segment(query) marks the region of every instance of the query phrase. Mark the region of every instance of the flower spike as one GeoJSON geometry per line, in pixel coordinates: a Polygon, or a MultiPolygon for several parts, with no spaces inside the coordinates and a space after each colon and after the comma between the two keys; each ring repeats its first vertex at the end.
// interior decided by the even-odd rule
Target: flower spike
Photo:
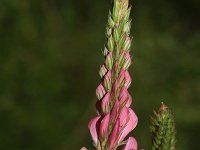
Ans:
{"type": "Polygon", "coordinates": [[[131,39],[130,35],[131,21],[129,18],[131,9],[129,6],[129,0],[113,0],[113,5],[108,17],[108,24],[106,30],[106,34],[107,38],[103,53],[105,57],[105,62],[100,68],[99,74],[101,78],[101,82],[96,90],[96,95],[98,100],[96,104],[97,112],[97,116],[90,121],[88,125],[94,144],[97,150],[115,150],[121,145],[126,144],[123,148],[123,150],[137,150],[137,143],[135,138],[131,137],[125,140],[127,136],[136,126],[138,122],[138,119],[135,113],[130,107],[132,102],[132,98],[128,91],[129,86],[130,87],[132,80],[128,70],[131,64],[131,57],[130,53],[131,39]]]}

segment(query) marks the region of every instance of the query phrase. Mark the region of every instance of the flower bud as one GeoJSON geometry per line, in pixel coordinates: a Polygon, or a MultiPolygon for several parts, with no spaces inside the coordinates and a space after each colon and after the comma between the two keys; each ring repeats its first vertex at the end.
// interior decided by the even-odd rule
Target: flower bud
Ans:
{"type": "Polygon", "coordinates": [[[129,53],[127,52],[125,55],[125,61],[123,67],[126,71],[127,70],[131,64],[131,58],[129,53]]]}
{"type": "Polygon", "coordinates": [[[124,107],[126,105],[128,98],[128,92],[126,87],[124,85],[121,89],[119,97],[119,101],[121,106],[124,107]]]}
{"type": "Polygon", "coordinates": [[[106,65],[102,65],[100,68],[99,74],[101,78],[107,73],[107,70],[105,66],[106,65]]]}
{"type": "Polygon", "coordinates": [[[113,123],[117,120],[118,114],[119,116],[120,105],[118,100],[116,100],[114,104],[113,108],[111,112],[111,123],[113,123]]]}
{"type": "Polygon", "coordinates": [[[108,49],[110,52],[113,51],[114,47],[114,40],[111,34],[108,38],[108,49]]]}
{"type": "Polygon", "coordinates": [[[124,27],[123,31],[127,33],[131,32],[130,31],[131,25],[131,21],[128,21],[124,26],[124,27]]]}
{"type": "Polygon", "coordinates": [[[107,67],[110,71],[112,69],[113,63],[113,55],[111,51],[106,57],[105,63],[106,65],[106,69],[107,67]]]}
{"type": "Polygon", "coordinates": [[[125,60],[124,56],[125,58],[124,54],[125,56],[125,53],[123,49],[121,53],[122,54],[120,54],[118,62],[119,62],[119,66],[122,66],[125,60]]]}
{"type": "Polygon", "coordinates": [[[108,50],[105,45],[103,52],[103,55],[106,56],[108,55],[108,50]]]}
{"type": "Polygon", "coordinates": [[[122,85],[124,83],[125,75],[125,70],[122,68],[119,75],[119,80],[118,78],[119,82],[119,85],[122,85]]]}
{"type": "Polygon", "coordinates": [[[111,91],[112,85],[112,79],[111,78],[112,74],[110,70],[109,70],[105,76],[104,81],[104,85],[106,89],[106,90],[111,91]]]}
{"type": "Polygon", "coordinates": [[[106,94],[103,98],[101,104],[101,108],[103,113],[106,114],[109,112],[110,112],[110,95],[111,97],[110,92],[106,93],[106,94]]]}
{"type": "Polygon", "coordinates": [[[112,29],[107,27],[106,30],[106,34],[107,36],[111,36],[112,32],[112,29]]]}
{"type": "Polygon", "coordinates": [[[115,23],[112,18],[111,13],[112,12],[109,12],[108,23],[109,27],[112,28],[114,27],[115,23]]]}
{"type": "Polygon", "coordinates": [[[122,48],[126,39],[126,34],[122,34],[120,37],[119,42],[119,48],[122,48]]]}
{"type": "Polygon", "coordinates": [[[113,14],[112,14],[114,22],[118,22],[120,16],[119,15],[119,10],[120,6],[118,5],[120,5],[118,1],[116,0],[115,0],[113,8],[113,14]]]}
{"type": "Polygon", "coordinates": [[[123,45],[123,49],[126,51],[128,51],[130,49],[131,43],[130,37],[127,36],[123,45]]]}
{"type": "Polygon", "coordinates": [[[125,15],[124,20],[127,21],[129,20],[130,13],[131,11],[131,7],[129,7],[126,12],[125,15]]]}
{"type": "Polygon", "coordinates": [[[97,87],[96,91],[96,95],[99,100],[105,95],[105,90],[102,84],[101,84],[97,87]]]}
{"type": "Polygon", "coordinates": [[[131,77],[128,71],[126,69],[125,74],[125,83],[124,84],[127,88],[128,89],[129,88],[132,81],[131,77]]]}
{"type": "Polygon", "coordinates": [[[115,80],[114,87],[114,95],[117,96],[118,95],[119,85],[118,80],[115,80]]]}
{"type": "Polygon", "coordinates": [[[114,29],[114,39],[116,43],[119,39],[119,34],[117,29],[114,29]]]}

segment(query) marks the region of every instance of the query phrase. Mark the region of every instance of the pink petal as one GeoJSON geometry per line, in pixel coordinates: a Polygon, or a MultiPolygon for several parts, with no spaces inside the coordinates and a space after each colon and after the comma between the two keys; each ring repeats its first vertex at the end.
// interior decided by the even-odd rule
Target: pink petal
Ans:
{"type": "Polygon", "coordinates": [[[119,84],[120,84],[124,81],[125,75],[125,70],[122,68],[119,75],[119,84]]]}
{"type": "Polygon", "coordinates": [[[132,98],[130,94],[128,92],[128,99],[127,97],[126,107],[130,107],[130,106],[132,102],[132,98]]]}
{"type": "Polygon", "coordinates": [[[129,137],[125,146],[124,146],[122,150],[137,150],[137,146],[138,147],[136,139],[132,137],[129,137]]]}
{"type": "Polygon", "coordinates": [[[129,107],[130,117],[130,122],[132,123],[133,129],[135,128],[138,122],[138,118],[134,111],[130,108],[129,107]]]}
{"type": "Polygon", "coordinates": [[[111,83],[111,79],[112,73],[110,69],[105,76],[104,81],[104,85],[106,89],[110,91],[112,86],[111,83]]]}
{"type": "Polygon", "coordinates": [[[125,55],[125,61],[123,67],[126,71],[127,70],[131,64],[131,57],[128,51],[125,55]]]}
{"type": "Polygon", "coordinates": [[[112,149],[116,146],[119,133],[119,120],[117,120],[111,134],[109,138],[109,145],[110,149],[112,149]]]}
{"type": "Polygon", "coordinates": [[[118,93],[119,85],[118,80],[116,80],[114,84],[114,94],[116,97],[118,93]]]}
{"type": "Polygon", "coordinates": [[[131,77],[128,71],[125,71],[125,84],[124,84],[128,89],[132,81],[131,77]]]}
{"type": "Polygon", "coordinates": [[[126,125],[122,131],[121,132],[121,133],[118,143],[121,143],[124,139],[136,126],[138,122],[138,119],[136,115],[133,111],[133,110],[129,108],[129,116],[128,114],[129,118],[129,119],[126,125]]]}
{"type": "Polygon", "coordinates": [[[101,84],[97,87],[96,92],[97,98],[100,100],[104,95],[105,94],[105,90],[102,84],[101,84]]]}
{"type": "Polygon", "coordinates": [[[105,139],[108,135],[108,129],[110,117],[110,116],[109,112],[102,120],[100,126],[100,134],[101,138],[105,139]]]}
{"type": "Polygon", "coordinates": [[[110,119],[111,117],[111,121],[113,124],[116,120],[119,114],[119,108],[120,106],[118,100],[116,100],[112,110],[111,113],[111,115],[110,119]]]}
{"type": "Polygon", "coordinates": [[[128,96],[128,92],[126,87],[124,86],[123,86],[120,92],[119,98],[120,102],[120,104],[123,108],[124,105],[126,105],[128,96]]]}
{"type": "Polygon", "coordinates": [[[109,107],[110,101],[110,92],[106,93],[106,94],[102,100],[101,104],[102,112],[104,113],[108,113],[110,110],[110,105],[109,107]]]}
{"type": "Polygon", "coordinates": [[[87,148],[83,147],[79,150],[87,150],[87,148]]]}
{"type": "Polygon", "coordinates": [[[125,127],[127,123],[129,118],[128,119],[129,112],[128,108],[126,106],[124,107],[123,107],[121,111],[119,116],[120,124],[120,128],[124,128],[125,127]]]}
{"type": "Polygon", "coordinates": [[[94,144],[97,145],[98,140],[97,127],[97,123],[100,118],[100,116],[98,116],[94,118],[90,120],[90,121],[88,125],[88,127],[90,131],[94,144]]]}

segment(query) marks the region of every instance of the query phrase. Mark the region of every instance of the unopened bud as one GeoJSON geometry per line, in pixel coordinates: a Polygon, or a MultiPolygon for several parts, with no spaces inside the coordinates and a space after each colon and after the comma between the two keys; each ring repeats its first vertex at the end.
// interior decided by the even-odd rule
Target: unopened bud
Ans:
{"type": "Polygon", "coordinates": [[[108,49],[109,51],[113,51],[114,47],[114,41],[112,35],[110,35],[108,39],[108,49]]]}
{"type": "Polygon", "coordinates": [[[110,70],[109,70],[105,76],[104,81],[104,85],[106,89],[106,90],[111,91],[112,85],[112,79],[111,78],[112,74],[110,70]]]}
{"type": "Polygon", "coordinates": [[[124,85],[128,88],[129,88],[132,81],[131,77],[128,71],[126,69],[125,74],[125,81],[124,85]]]}
{"type": "Polygon", "coordinates": [[[112,18],[111,13],[109,13],[108,22],[109,27],[112,28],[114,27],[115,23],[112,18]]]}
{"type": "Polygon", "coordinates": [[[105,63],[106,65],[106,69],[107,67],[110,71],[112,69],[113,63],[113,55],[111,51],[106,57],[105,63]]]}
{"type": "Polygon", "coordinates": [[[107,70],[105,66],[106,65],[102,65],[100,68],[99,74],[101,78],[106,74],[107,70]]]}
{"type": "Polygon", "coordinates": [[[125,56],[125,61],[123,67],[126,71],[127,70],[131,64],[131,58],[129,53],[126,53],[125,56]]]}
{"type": "Polygon", "coordinates": [[[126,37],[126,39],[124,43],[123,48],[125,51],[128,51],[131,45],[131,42],[130,37],[126,37]]]}
{"type": "Polygon", "coordinates": [[[96,91],[96,95],[99,100],[105,95],[105,90],[102,84],[101,84],[97,87],[96,91]]]}
{"type": "Polygon", "coordinates": [[[115,29],[114,32],[114,39],[116,43],[119,39],[119,34],[117,29],[115,29]]]}

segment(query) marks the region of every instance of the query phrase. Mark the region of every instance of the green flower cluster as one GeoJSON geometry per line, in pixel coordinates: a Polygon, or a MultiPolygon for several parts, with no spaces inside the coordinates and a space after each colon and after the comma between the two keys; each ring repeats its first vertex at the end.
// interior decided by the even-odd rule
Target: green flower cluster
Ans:
{"type": "Polygon", "coordinates": [[[171,112],[168,108],[164,103],[161,103],[160,109],[156,112],[157,111],[154,111],[154,115],[155,116],[151,117],[151,124],[150,128],[152,135],[152,150],[175,150],[175,146],[176,142],[175,135],[176,135],[174,118],[171,112]]]}

